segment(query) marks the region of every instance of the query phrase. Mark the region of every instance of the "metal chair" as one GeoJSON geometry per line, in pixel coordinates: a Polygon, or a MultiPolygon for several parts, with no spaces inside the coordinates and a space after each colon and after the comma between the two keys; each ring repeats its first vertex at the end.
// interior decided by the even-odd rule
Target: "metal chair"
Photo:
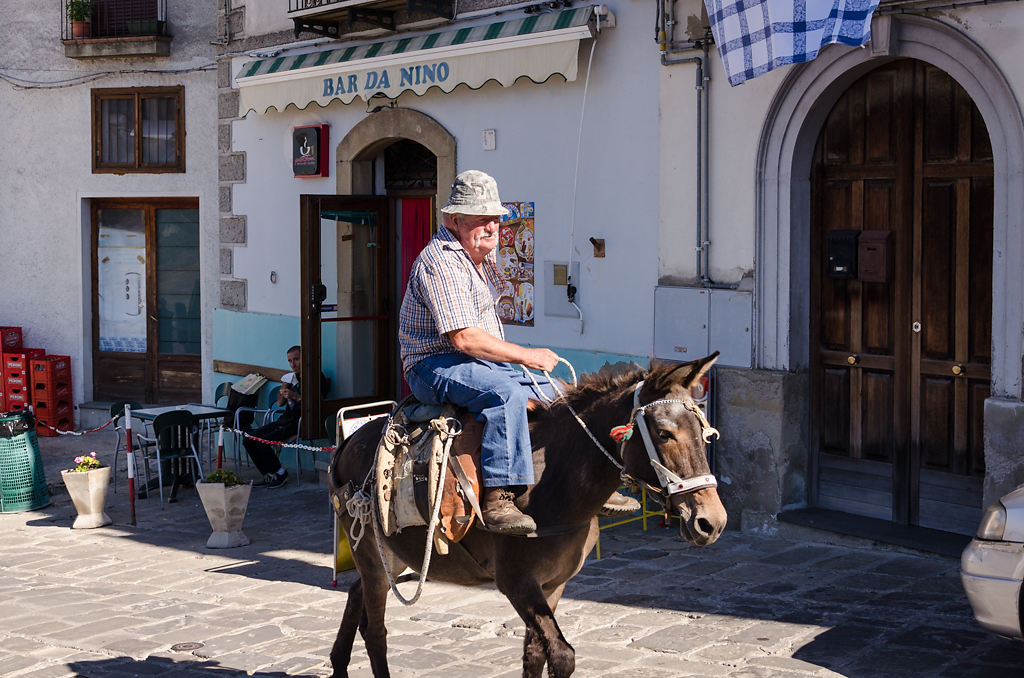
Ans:
{"type": "MultiPolygon", "coordinates": [[[[268,407],[261,408],[240,407],[236,409],[234,417],[234,431],[244,431],[240,419],[243,412],[253,413],[254,418],[249,430],[262,426],[269,422],[271,414],[276,410],[282,410],[276,404],[281,387],[279,385],[267,390],[267,397],[268,407]]],[[[240,469],[244,438],[243,433],[236,433],[234,448],[236,460],[236,471],[240,469]]]]}
{"type": "MultiPolygon", "coordinates": [[[[211,466],[216,453],[213,443],[214,426],[218,420],[212,419],[205,419],[199,422],[199,435],[198,448],[201,450],[206,449],[208,452],[207,460],[211,466]],[[207,440],[207,445],[203,444],[204,436],[207,440]]],[[[207,407],[217,408],[221,407],[219,403],[222,398],[229,398],[233,382],[223,382],[216,387],[215,391],[215,395],[212,403],[189,403],[189,405],[195,405],[207,407]]]]}
{"type": "MultiPolygon", "coordinates": [[[[188,464],[190,459],[195,462],[196,478],[202,478],[203,474],[201,462],[196,448],[197,426],[195,417],[188,411],[177,410],[158,415],[153,422],[153,438],[138,435],[139,447],[145,456],[146,482],[146,493],[148,498],[150,474],[149,463],[151,452],[155,453],[161,508],[164,506],[163,491],[163,460],[188,464]]],[[[185,472],[185,468],[180,466],[174,473],[170,501],[174,500],[180,479],[185,472]]]]}
{"type": "MultiPolygon", "coordinates": [[[[132,410],[141,409],[142,405],[134,401],[119,401],[111,404],[109,411],[110,417],[114,419],[114,430],[116,434],[116,438],[112,473],[114,477],[114,492],[117,493],[117,479],[118,457],[124,443],[125,451],[127,453],[126,444],[127,437],[125,427],[119,424],[124,416],[126,406],[129,406],[132,410]],[[124,436],[125,442],[121,443],[124,436]]],[[[136,476],[138,471],[138,465],[136,460],[135,469],[136,476]]],[[[146,424],[140,420],[135,420],[142,423],[144,429],[146,424]]]]}

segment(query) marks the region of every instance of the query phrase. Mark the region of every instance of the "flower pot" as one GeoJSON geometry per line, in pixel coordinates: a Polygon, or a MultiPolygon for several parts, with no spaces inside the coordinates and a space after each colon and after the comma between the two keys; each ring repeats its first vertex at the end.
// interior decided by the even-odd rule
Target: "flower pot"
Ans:
{"type": "Polygon", "coordinates": [[[72,21],[72,35],[74,39],[79,39],[91,37],[91,21],[72,21]]]}
{"type": "Polygon", "coordinates": [[[62,478],[78,514],[71,528],[78,529],[95,528],[112,523],[111,519],[104,511],[111,472],[110,467],[103,467],[87,471],[77,472],[65,470],[61,472],[62,478]]]}
{"type": "Polygon", "coordinates": [[[252,486],[251,482],[243,485],[226,486],[222,483],[207,483],[203,482],[196,485],[197,489],[213,531],[207,542],[207,548],[227,548],[246,545],[251,542],[242,531],[242,527],[252,486]]]}

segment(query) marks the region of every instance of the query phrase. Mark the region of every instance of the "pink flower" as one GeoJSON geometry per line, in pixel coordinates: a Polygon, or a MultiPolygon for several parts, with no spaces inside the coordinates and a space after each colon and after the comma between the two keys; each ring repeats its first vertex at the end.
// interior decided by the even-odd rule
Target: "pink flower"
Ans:
{"type": "Polygon", "coordinates": [[[93,450],[90,454],[91,457],[95,459],[97,457],[97,453],[94,451],[93,450]]]}
{"type": "Polygon", "coordinates": [[[85,457],[81,456],[74,458],[75,463],[78,464],[82,463],[84,461],[85,457]]]}

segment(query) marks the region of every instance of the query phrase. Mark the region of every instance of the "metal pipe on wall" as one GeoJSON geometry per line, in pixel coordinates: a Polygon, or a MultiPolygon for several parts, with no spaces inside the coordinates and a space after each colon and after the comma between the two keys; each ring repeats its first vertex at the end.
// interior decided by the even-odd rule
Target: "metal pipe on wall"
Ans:
{"type": "Polygon", "coordinates": [[[709,84],[711,79],[708,70],[711,35],[707,32],[704,40],[686,43],[674,41],[675,0],[659,0],[656,36],[659,46],[661,65],[666,66],[687,63],[696,64],[696,145],[696,277],[705,287],[712,284],[709,266],[710,233],[709,146],[709,84]],[[668,53],[686,51],[698,48],[703,48],[703,56],[670,58],[668,53]],[[668,15],[664,8],[664,2],[668,3],[668,15]]]}

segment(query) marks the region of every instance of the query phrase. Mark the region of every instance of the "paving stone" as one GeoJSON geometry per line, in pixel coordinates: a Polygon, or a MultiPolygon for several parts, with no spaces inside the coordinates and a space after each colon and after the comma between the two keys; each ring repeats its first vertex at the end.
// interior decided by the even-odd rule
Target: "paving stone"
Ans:
{"type": "Polygon", "coordinates": [[[681,626],[672,626],[642,637],[631,642],[628,646],[654,650],[660,652],[672,652],[685,653],[710,643],[708,639],[692,635],[692,629],[681,626]]]}
{"type": "Polygon", "coordinates": [[[777,565],[789,565],[804,566],[836,556],[836,551],[834,547],[811,545],[804,545],[761,558],[760,562],[777,565]]]}

